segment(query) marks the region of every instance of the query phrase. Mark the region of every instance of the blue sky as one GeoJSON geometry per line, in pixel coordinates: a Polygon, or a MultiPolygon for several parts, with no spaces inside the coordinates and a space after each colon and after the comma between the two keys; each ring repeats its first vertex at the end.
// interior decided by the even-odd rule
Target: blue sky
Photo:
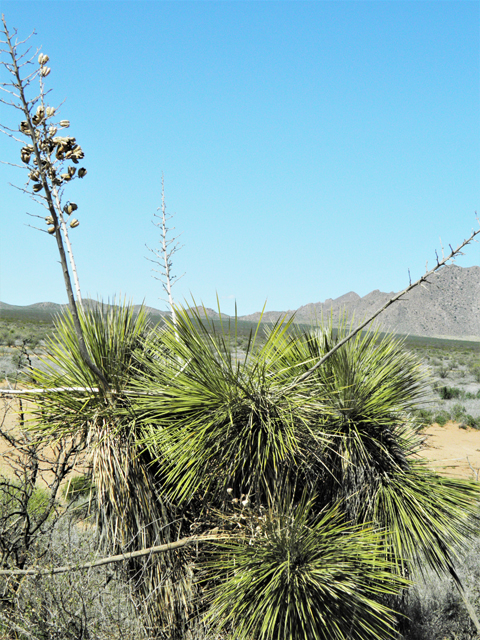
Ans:
{"type": "MultiPolygon", "coordinates": [[[[480,1],[227,2],[0,1],[0,10],[22,39],[36,29],[33,44],[49,55],[52,71],[47,80],[53,106],[65,100],[60,116],[71,120],[71,133],[85,150],[86,179],[70,184],[65,196],[77,203],[80,226],[71,233],[84,296],[109,298],[116,294],[163,309],[161,284],[153,278],[145,244],[154,247],[159,236],[151,221],[161,200],[161,173],[165,175],[166,203],[184,247],[175,255],[174,272],[185,275],[173,290],[178,301],[192,296],[213,308],[218,294],[223,312],[232,313],[236,299],[240,315],[262,309],[287,310],[354,291],[363,296],[373,290],[397,291],[408,285],[408,268],[415,279],[433,262],[440,243],[458,245],[477,225],[474,212],[480,210],[480,1]]],[[[7,183],[23,184],[21,171],[0,164],[0,301],[23,305],[41,301],[66,302],[54,240],[28,227],[27,213],[43,213],[39,207],[7,183]]],[[[17,144],[0,135],[0,159],[17,162],[17,144]]],[[[479,245],[471,245],[457,264],[464,266],[480,265],[479,245]]],[[[16,124],[17,113],[0,104],[0,123],[16,124]]],[[[0,81],[8,79],[1,68],[0,81]]]]}

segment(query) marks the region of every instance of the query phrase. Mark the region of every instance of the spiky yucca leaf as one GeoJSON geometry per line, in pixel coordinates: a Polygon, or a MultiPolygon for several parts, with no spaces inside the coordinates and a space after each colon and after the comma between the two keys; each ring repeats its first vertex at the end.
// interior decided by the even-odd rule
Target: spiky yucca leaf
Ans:
{"type": "Polygon", "coordinates": [[[238,538],[222,545],[208,567],[217,579],[222,577],[212,593],[212,602],[207,618],[216,630],[223,633],[222,637],[241,640],[373,640],[395,637],[394,625],[395,613],[379,602],[383,596],[396,594],[409,583],[391,572],[391,566],[382,550],[381,536],[370,528],[354,526],[344,521],[337,507],[317,516],[312,515],[313,501],[303,501],[294,508],[283,499],[278,508],[270,512],[262,531],[252,538],[238,538]]]}
{"type": "Polygon", "coordinates": [[[284,473],[302,466],[306,456],[310,422],[319,409],[319,402],[310,394],[308,385],[297,388],[290,394],[282,394],[282,384],[272,371],[276,341],[282,341],[290,323],[279,323],[270,334],[264,346],[255,349],[252,340],[244,362],[237,362],[228,344],[229,332],[224,328],[217,332],[208,319],[195,310],[178,308],[176,326],[165,332],[162,339],[166,349],[157,357],[141,363],[149,380],[137,384],[143,393],[134,401],[145,423],[146,444],[155,451],[164,468],[171,496],[182,501],[188,500],[198,493],[216,495],[214,502],[225,497],[227,488],[233,489],[234,495],[248,494],[260,501],[267,499],[284,473]]]}

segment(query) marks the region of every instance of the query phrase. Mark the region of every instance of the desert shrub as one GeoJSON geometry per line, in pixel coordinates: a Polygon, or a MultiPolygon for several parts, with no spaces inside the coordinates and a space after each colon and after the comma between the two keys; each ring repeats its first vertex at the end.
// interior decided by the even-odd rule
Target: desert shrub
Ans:
{"type": "MultiPolygon", "coordinates": [[[[406,595],[401,606],[401,611],[406,617],[404,636],[405,640],[472,640],[478,637],[476,630],[453,578],[449,576],[441,576],[426,570],[422,575],[416,575],[414,580],[415,585],[406,595]]],[[[478,538],[463,552],[463,558],[459,562],[456,570],[465,589],[467,599],[478,609],[476,605],[480,598],[480,546],[478,538]]]]}
{"type": "Polygon", "coordinates": [[[443,410],[434,416],[434,422],[440,425],[440,426],[444,426],[451,418],[450,413],[447,411],[443,410]]]}
{"type": "MultiPolygon", "coordinates": [[[[10,596],[10,607],[2,610],[4,629],[25,630],[25,634],[16,637],[68,640],[92,638],[103,640],[114,638],[121,640],[140,640],[146,637],[132,601],[132,586],[123,571],[111,565],[56,575],[28,576],[23,579],[10,596]],[[15,626],[11,627],[6,621],[11,621],[15,626]]],[[[35,565],[40,568],[69,564],[78,565],[93,560],[97,554],[96,533],[92,528],[79,527],[74,518],[68,517],[57,521],[53,530],[39,538],[35,565]]],[[[0,586],[6,588],[7,578],[1,577],[0,586]]]]}
{"type": "Polygon", "coordinates": [[[435,370],[435,374],[440,378],[443,379],[447,378],[450,372],[448,368],[444,366],[442,366],[435,370]]]}
{"type": "Polygon", "coordinates": [[[476,381],[480,383],[480,364],[476,363],[470,368],[470,372],[476,381]]]}
{"type": "Polygon", "coordinates": [[[480,428],[479,421],[470,414],[465,414],[462,418],[463,423],[471,427],[476,429],[480,428]]]}
{"type": "Polygon", "coordinates": [[[463,393],[462,390],[456,387],[441,386],[437,388],[437,393],[441,399],[446,400],[458,398],[462,397],[463,393]]]}
{"type": "Polygon", "coordinates": [[[419,423],[425,426],[431,425],[434,420],[433,411],[423,408],[414,410],[414,414],[418,419],[419,423]]]}
{"type": "Polygon", "coordinates": [[[451,412],[452,419],[456,421],[463,420],[466,412],[466,408],[460,404],[458,403],[452,407],[451,412]]]}

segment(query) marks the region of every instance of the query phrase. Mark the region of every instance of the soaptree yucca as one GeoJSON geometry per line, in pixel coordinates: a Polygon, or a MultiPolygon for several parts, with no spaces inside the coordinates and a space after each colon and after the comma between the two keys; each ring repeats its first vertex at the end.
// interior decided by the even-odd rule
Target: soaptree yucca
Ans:
{"type": "MultiPolygon", "coordinates": [[[[83,436],[89,452],[89,468],[95,490],[95,505],[98,528],[105,550],[110,554],[143,549],[177,539],[179,532],[178,519],[173,506],[165,500],[160,490],[156,465],[143,446],[141,425],[130,400],[129,391],[133,381],[143,376],[138,364],[139,354],[144,354],[151,330],[144,309],[137,311],[130,305],[114,303],[79,309],[79,316],[89,356],[102,371],[110,390],[108,394],[96,386],[96,379],[81,357],[72,325],[73,321],[70,312],[57,319],[54,337],[50,338],[41,365],[30,372],[31,381],[51,391],[38,396],[32,410],[32,424],[36,434],[46,440],[83,436]]],[[[152,628],[175,627],[183,617],[189,596],[189,569],[181,565],[182,552],[129,562],[129,574],[133,578],[139,603],[145,604],[147,621],[152,628]]]]}
{"type": "MultiPolygon", "coordinates": [[[[380,529],[388,533],[389,549],[401,572],[414,564],[421,566],[424,561],[435,571],[447,572],[452,570],[455,556],[454,550],[465,537],[475,532],[480,492],[476,484],[466,481],[444,478],[428,470],[420,457],[424,438],[412,412],[415,405],[425,394],[425,373],[414,356],[404,349],[403,342],[389,335],[381,336],[376,330],[368,330],[342,346],[308,379],[316,384],[315,394],[327,409],[313,428],[319,430],[328,444],[320,453],[323,467],[321,478],[322,494],[326,504],[333,504],[340,500],[349,519],[356,523],[373,522],[380,529]]],[[[274,361],[274,368],[298,376],[308,369],[309,363],[323,357],[348,331],[345,321],[337,331],[328,326],[289,338],[274,361]]]]}
{"type": "Polygon", "coordinates": [[[195,309],[176,308],[176,325],[163,333],[161,341],[162,351],[159,357],[143,358],[142,365],[146,377],[134,383],[142,393],[135,399],[136,409],[145,425],[145,443],[152,456],[158,458],[171,500],[187,503],[198,496],[209,496],[215,505],[221,504],[228,495],[239,499],[243,496],[260,504],[268,503],[286,476],[293,477],[305,470],[312,450],[324,436],[318,431],[314,435],[311,426],[319,413],[325,414],[327,410],[312,392],[313,385],[309,382],[288,393],[283,392],[284,382],[283,375],[276,376],[273,366],[277,353],[276,344],[285,344],[284,337],[290,326],[288,322],[280,322],[273,328],[264,344],[258,346],[257,335],[252,335],[243,361],[236,360],[234,347],[235,326],[216,325],[195,309]]]}

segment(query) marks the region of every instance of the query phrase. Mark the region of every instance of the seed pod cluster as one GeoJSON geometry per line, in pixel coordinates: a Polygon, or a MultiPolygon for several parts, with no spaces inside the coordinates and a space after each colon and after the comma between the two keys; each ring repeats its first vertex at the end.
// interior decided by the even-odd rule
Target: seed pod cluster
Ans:
{"type": "MultiPolygon", "coordinates": [[[[24,145],[20,151],[21,161],[28,165],[33,158],[34,167],[29,171],[28,175],[33,193],[37,194],[45,187],[48,193],[49,184],[54,188],[59,187],[70,181],[75,177],[83,178],[88,173],[85,167],[78,168],[72,165],[78,165],[85,155],[81,147],[73,136],[57,135],[59,130],[70,128],[70,121],[65,118],[53,124],[47,121],[56,115],[56,108],[44,104],[44,94],[43,89],[40,98],[36,100],[36,109],[31,111],[26,120],[21,121],[18,129],[34,143],[24,145]],[[69,166],[65,166],[68,161],[73,163],[69,166]]],[[[40,53],[38,57],[39,68],[39,74],[43,79],[50,74],[51,70],[47,65],[49,59],[48,55],[40,53]]],[[[68,216],[77,208],[73,203],[68,203],[69,209],[68,216]]],[[[73,227],[79,224],[77,219],[73,227]]]]}
{"type": "Polygon", "coordinates": [[[36,113],[32,118],[32,123],[36,126],[42,122],[45,116],[45,109],[43,105],[39,105],[37,108],[36,113]]]}

